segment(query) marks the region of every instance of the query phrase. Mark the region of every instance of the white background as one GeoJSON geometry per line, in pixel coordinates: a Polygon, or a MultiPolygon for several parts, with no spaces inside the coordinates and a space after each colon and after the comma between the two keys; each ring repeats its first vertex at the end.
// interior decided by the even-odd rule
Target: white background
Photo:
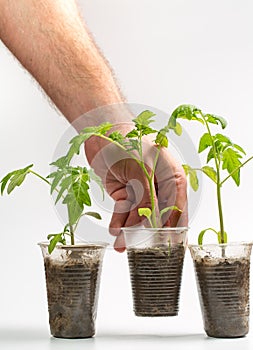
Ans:
{"type": "MultiPolygon", "coordinates": [[[[129,102],[143,103],[170,112],[180,103],[193,103],[205,111],[225,116],[229,123],[226,133],[247,150],[249,155],[253,154],[252,139],[253,24],[252,19],[253,2],[247,1],[225,0],[221,1],[181,0],[174,1],[156,0],[114,0],[98,1],[80,0],[82,12],[98,44],[111,64],[129,102]]],[[[196,349],[213,347],[249,349],[252,345],[252,331],[247,338],[239,340],[212,340],[205,337],[203,329],[192,263],[187,251],[181,296],[180,315],[175,318],[148,319],[134,317],[132,310],[131,292],[126,255],[118,254],[112,250],[107,251],[104,263],[97,322],[97,337],[91,340],[69,341],[51,339],[49,335],[43,265],[37,242],[45,239],[47,234],[61,229],[61,224],[54,210],[52,201],[43,183],[32,179],[10,197],[5,196],[0,199],[1,230],[0,279],[0,342],[4,349],[14,349],[24,345],[26,349],[34,348],[49,349],[80,349],[87,346],[91,349],[109,349],[138,347],[147,349],[189,346],[196,349]]],[[[48,165],[59,140],[69,124],[51,107],[32,79],[0,43],[0,177],[12,169],[35,163],[37,170],[46,175],[49,170],[48,165]]],[[[253,163],[242,170],[242,184],[239,190],[232,184],[223,190],[226,228],[231,240],[252,240],[252,187],[253,163]]],[[[189,242],[196,242],[198,231],[205,227],[217,225],[214,189],[206,179],[199,211],[190,225],[189,242]]],[[[194,141],[198,140],[201,128],[184,124],[194,141]]],[[[89,221],[86,225],[87,231],[99,229],[89,221]]]]}

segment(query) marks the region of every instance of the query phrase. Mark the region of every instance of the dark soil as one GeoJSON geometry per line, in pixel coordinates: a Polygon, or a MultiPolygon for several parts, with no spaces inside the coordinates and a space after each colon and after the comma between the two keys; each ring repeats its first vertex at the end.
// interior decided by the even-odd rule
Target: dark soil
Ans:
{"type": "Polygon", "coordinates": [[[244,336],[248,333],[249,327],[249,281],[250,261],[246,259],[218,259],[216,260],[206,257],[198,261],[194,261],[197,278],[204,324],[207,335],[214,337],[231,338],[244,336]]]}
{"type": "Polygon", "coordinates": [[[63,262],[51,260],[50,257],[45,259],[45,267],[47,287],[49,318],[51,333],[54,337],[67,338],[81,338],[92,337],[95,332],[95,324],[97,300],[98,289],[98,285],[100,277],[100,264],[98,260],[94,261],[92,259],[85,261],[72,256],[69,260],[63,262]]]}
{"type": "Polygon", "coordinates": [[[174,316],[178,314],[178,304],[185,249],[181,243],[170,248],[163,246],[152,248],[139,249],[133,248],[128,249],[128,257],[134,303],[134,311],[137,316],[148,316],[152,317],[163,316],[174,316]]]}

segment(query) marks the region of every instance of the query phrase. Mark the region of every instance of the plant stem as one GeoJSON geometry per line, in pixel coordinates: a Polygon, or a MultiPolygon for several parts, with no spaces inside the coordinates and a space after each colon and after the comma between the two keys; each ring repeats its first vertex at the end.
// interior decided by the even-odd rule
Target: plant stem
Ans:
{"type": "Polygon", "coordinates": [[[71,225],[69,226],[70,230],[71,244],[71,245],[75,245],[75,240],[73,226],[71,225]]]}
{"type": "Polygon", "coordinates": [[[239,166],[230,173],[226,178],[221,181],[220,186],[222,186],[233,174],[246,164],[251,160],[253,159],[253,156],[251,156],[251,157],[244,162],[245,163],[240,164],[240,166],[239,166]]]}
{"type": "Polygon", "coordinates": [[[33,170],[29,170],[29,172],[36,176],[51,186],[51,183],[45,178],[34,171],[33,170]]]}
{"type": "Polygon", "coordinates": [[[226,243],[225,240],[225,233],[224,226],[223,213],[222,206],[221,193],[221,189],[220,170],[220,160],[218,156],[216,148],[208,123],[205,118],[203,114],[201,112],[201,115],[205,124],[209,135],[211,139],[214,154],[214,158],[217,175],[217,181],[216,185],[217,197],[218,208],[220,227],[221,243],[226,243]]]}
{"type": "MultiPolygon", "coordinates": [[[[155,191],[153,181],[155,165],[157,165],[155,163],[153,171],[152,169],[151,177],[149,174],[147,170],[143,161],[142,144],[142,137],[140,138],[138,137],[139,142],[140,146],[140,153],[139,151],[140,156],[140,160],[136,157],[130,152],[124,146],[119,143],[114,141],[108,137],[104,135],[98,134],[96,134],[96,136],[100,137],[119,147],[119,148],[128,153],[131,157],[133,159],[136,161],[143,171],[148,181],[150,190],[150,194],[151,210],[152,214],[151,218],[152,224],[153,227],[157,227],[156,213],[155,206],[155,197],[154,199],[155,191]]],[[[157,164],[159,153],[159,151],[155,161],[157,164]]]]}

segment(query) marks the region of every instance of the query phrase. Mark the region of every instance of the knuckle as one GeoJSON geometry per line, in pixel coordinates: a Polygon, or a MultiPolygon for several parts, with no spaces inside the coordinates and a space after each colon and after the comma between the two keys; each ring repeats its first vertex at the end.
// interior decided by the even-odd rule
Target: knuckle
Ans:
{"type": "Polygon", "coordinates": [[[186,191],[187,187],[187,179],[185,173],[183,169],[178,169],[175,173],[175,180],[176,186],[178,190],[186,191]]]}

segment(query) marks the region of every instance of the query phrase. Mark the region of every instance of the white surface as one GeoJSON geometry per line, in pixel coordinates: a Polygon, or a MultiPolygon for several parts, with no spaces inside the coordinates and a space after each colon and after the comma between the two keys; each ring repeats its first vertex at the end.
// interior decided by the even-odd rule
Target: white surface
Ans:
{"type": "MultiPolygon", "coordinates": [[[[147,104],[171,112],[179,103],[194,103],[207,111],[225,116],[229,120],[228,134],[252,154],[252,131],[253,31],[252,13],[253,5],[252,1],[222,0],[207,1],[121,0],[94,1],[82,0],[81,4],[86,20],[98,43],[113,66],[129,101],[147,104]]],[[[247,338],[236,340],[209,340],[204,335],[192,264],[188,253],[185,263],[180,310],[180,316],[175,318],[144,319],[135,317],[132,312],[131,292],[126,257],[109,250],[106,255],[100,293],[97,326],[97,339],[78,341],[63,341],[49,338],[45,286],[42,259],[36,243],[44,239],[48,233],[62,229],[45,186],[34,179],[10,197],[0,198],[1,231],[0,269],[1,273],[0,298],[0,349],[16,349],[22,346],[26,349],[81,348],[97,349],[138,347],[142,349],[177,347],[228,349],[252,349],[252,330],[247,338]]],[[[34,83],[2,45],[0,45],[0,113],[1,117],[0,140],[0,177],[12,169],[34,162],[38,171],[47,174],[52,155],[59,139],[68,126],[67,122],[51,108],[34,83]]],[[[242,170],[242,184],[239,190],[232,184],[224,189],[224,200],[226,228],[231,240],[252,240],[252,164],[242,170]]],[[[208,186],[204,192],[199,213],[191,224],[189,242],[195,242],[200,229],[216,224],[217,212],[209,208],[215,208],[214,189],[208,186]]],[[[197,126],[191,130],[192,138],[199,138],[200,130],[197,126]]],[[[98,228],[89,221],[86,229],[92,231],[98,228]]]]}
{"type": "Polygon", "coordinates": [[[15,329],[11,330],[0,330],[0,335],[1,339],[0,344],[3,349],[10,350],[17,350],[23,348],[27,350],[33,349],[40,350],[54,350],[58,349],[79,350],[83,349],[96,350],[100,349],[109,350],[117,350],[115,349],[128,350],[136,349],[145,350],[150,350],[157,349],[161,350],[170,348],[179,350],[184,349],[193,349],[197,350],[201,349],[210,350],[208,349],[223,350],[248,350],[252,349],[253,341],[252,337],[237,339],[218,339],[208,338],[201,334],[175,333],[163,333],[158,330],[154,333],[145,333],[127,332],[119,333],[114,331],[111,333],[108,332],[99,334],[94,338],[79,340],[66,340],[53,338],[49,338],[44,330],[32,329],[34,330],[20,329],[15,329]]]}

